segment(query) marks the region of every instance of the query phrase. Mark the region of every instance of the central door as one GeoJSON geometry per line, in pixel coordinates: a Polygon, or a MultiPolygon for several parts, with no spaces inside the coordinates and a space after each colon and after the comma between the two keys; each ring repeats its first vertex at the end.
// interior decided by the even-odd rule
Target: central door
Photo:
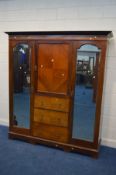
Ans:
{"type": "Polygon", "coordinates": [[[37,91],[40,92],[49,93],[56,94],[54,93],[67,95],[68,93],[68,78],[69,60],[69,45],[67,44],[39,44],[38,48],[37,57],[38,74],[37,91]]]}
{"type": "Polygon", "coordinates": [[[68,129],[69,125],[69,115],[70,93],[70,68],[69,70],[71,50],[70,47],[71,47],[69,43],[57,42],[51,43],[45,42],[43,43],[37,43],[36,48],[37,49],[36,62],[35,86],[34,105],[33,130],[33,135],[42,138],[55,141],[64,142],[68,142],[69,137],[69,133],[68,129]]]}

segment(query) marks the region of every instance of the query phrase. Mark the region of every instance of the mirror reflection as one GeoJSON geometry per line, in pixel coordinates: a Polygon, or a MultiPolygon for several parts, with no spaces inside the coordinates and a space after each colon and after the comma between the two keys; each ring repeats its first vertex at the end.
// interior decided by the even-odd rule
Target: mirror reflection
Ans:
{"type": "Polygon", "coordinates": [[[76,69],[76,73],[75,92],[74,101],[73,120],[73,128],[72,137],[76,139],[84,140],[93,141],[94,133],[94,129],[96,110],[96,103],[97,85],[98,73],[98,69],[100,58],[100,50],[95,46],[86,44],[86,45],[81,46],[77,51],[76,69]]]}
{"type": "Polygon", "coordinates": [[[30,124],[29,121],[30,121],[29,117],[30,119],[30,61],[29,50],[29,46],[26,44],[18,44],[13,50],[13,63],[14,83],[13,101],[13,125],[18,127],[25,128],[29,128],[30,124]]]}

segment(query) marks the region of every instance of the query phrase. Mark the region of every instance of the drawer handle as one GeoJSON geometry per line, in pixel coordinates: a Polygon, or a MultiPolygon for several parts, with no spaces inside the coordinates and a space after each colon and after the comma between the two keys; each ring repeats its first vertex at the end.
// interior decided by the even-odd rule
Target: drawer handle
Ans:
{"type": "Polygon", "coordinates": [[[42,68],[43,68],[43,65],[39,66],[42,68]]]}
{"type": "Polygon", "coordinates": [[[51,59],[51,62],[54,62],[54,59],[51,59]]]}

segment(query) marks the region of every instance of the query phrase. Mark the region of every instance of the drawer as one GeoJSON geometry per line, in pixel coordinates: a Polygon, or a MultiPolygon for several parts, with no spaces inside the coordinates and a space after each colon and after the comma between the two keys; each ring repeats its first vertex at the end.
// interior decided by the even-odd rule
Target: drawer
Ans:
{"type": "Polygon", "coordinates": [[[40,124],[35,122],[34,121],[33,126],[32,132],[33,136],[49,140],[61,142],[67,143],[68,141],[68,129],[63,127],[50,126],[48,125],[40,124]]]}
{"type": "Polygon", "coordinates": [[[36,122],[52,125],[59,126],[68,127],[68,113],[62,112],[60,112],[48,110],[39,109],[35,108],[34,111],[34,122],[36,122]]]}
{"type": "Polygon", "coordinates": [[[54,110],[60,111],[69,112],[69,99],[67,98],[60,98],[54,97],[42,96],[38,96],[36,95],[34,99],[34,107],[39,108],[49,109],[54,110]]]}

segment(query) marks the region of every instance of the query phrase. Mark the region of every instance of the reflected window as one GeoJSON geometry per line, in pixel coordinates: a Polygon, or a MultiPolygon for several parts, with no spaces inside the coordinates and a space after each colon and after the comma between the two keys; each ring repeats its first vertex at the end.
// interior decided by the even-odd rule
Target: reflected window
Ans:
{"type": "Polygon", "coordinates": [[[20,127],[23,128],[29,128],[30,124],[29,121],[30,121],[29,117],[30,119],[30,61],[29,50],[29,46],[26,44],[18,44],[13,50],[13,78],[14,85],[13,102],[13,122],[14,126],[20,127]]]}
{"type": "Polygon", "coordinates": [[[77,51],[76,70],[76,71],[75,94],[74,99],[73,122],[73,128],[72,137],[76,139],[84,140],[93,141],[94,131],[95,120],[96,112],[96,101],[97,89],[98,73],[98,69],[100,58],[100,51],[96,46],[90,45],[86,44],[88,45],[84,45],[79,49],[77,51]]]}

